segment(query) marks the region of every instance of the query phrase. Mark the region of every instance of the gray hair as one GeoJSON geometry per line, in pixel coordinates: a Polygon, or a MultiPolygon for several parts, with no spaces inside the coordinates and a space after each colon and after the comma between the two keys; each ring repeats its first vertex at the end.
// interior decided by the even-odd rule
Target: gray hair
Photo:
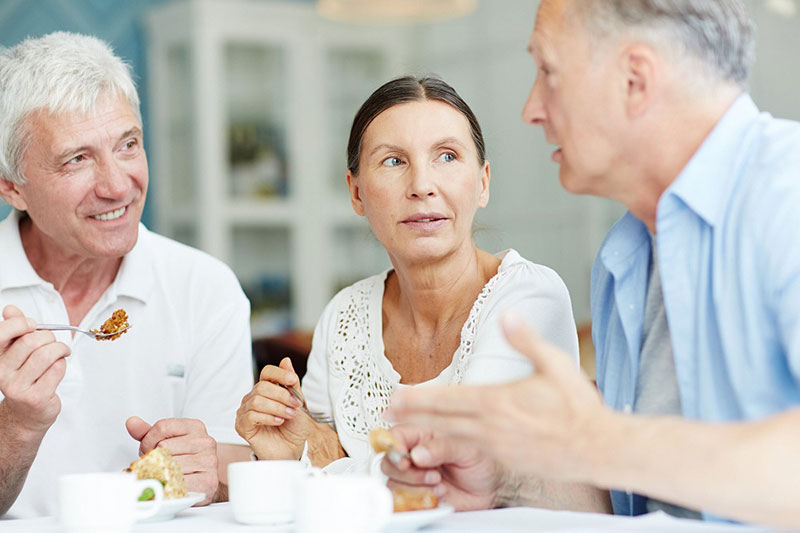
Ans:
{"type": "Polygon", "coordinates": [[[755,53],[754,26],[741,0],[572,0],[571,7],[581,18],[588,31],[601,39],[610,36],[634,36],[674,55],[676,60],[688,60],[698,66],[704,77],[745,88],[755,53]]]}
{"type": "Polygon", "coordinates": [[[126,99],[141,124],[140,102],[128,65],[115,55],[107,43],[94,37],[66,32],[55,32],[36,39],[27,39],[15,46],[0,51],[0,178],[20,184],[26,183],[21,161],[30,141],[28,119],[32,113],[41,110],[51,113],[74,112],[88,113],[93,112],[100,97],[108,93],[120,95],[126,99]]]}

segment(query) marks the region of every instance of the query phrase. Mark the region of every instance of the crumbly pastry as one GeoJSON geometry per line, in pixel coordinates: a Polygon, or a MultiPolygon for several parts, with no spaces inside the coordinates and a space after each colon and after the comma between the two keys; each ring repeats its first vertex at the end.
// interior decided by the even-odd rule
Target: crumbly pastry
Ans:
{"type": "Polygon", "coordinates": [[[137,460],[131,463],[129,470],[137,475],[138,479],[155,479],[161,482],[164,487],[164,498],[169,499],[187,497],[187,492],[184,477],[181,468],[166,448],[157,447],[152,450],[137,460]]]}
{"type": "Polygon", "coordinates": [[[392,491],[394,503],[394,512],[401,512],[422,510],[436,508],[439,502],[437,497],[430,489],[424,488],[406,488],[398,487],[392,491]]]}
{"type": "Polygon", "coordinates": [[[95,329],[91,329],[90,332],[94,333],[111,334],[115,334],[110,336],[97,338],[97,340],[114,340],[118,338],[127,331],[126,330],[130,325],[128,321],[128,317],[124,309],[121,309],[114,311],[111,317],[103,323],[99,330],[95,329]]]}
{"type": "Polygon", "coordinates": [[[387,452],[397,448],[397,444],[395,439],[389,430],[380,427],[378,428],[374,428],[369,434],[369,441],[371,446],[376,453],[387,452]]]}

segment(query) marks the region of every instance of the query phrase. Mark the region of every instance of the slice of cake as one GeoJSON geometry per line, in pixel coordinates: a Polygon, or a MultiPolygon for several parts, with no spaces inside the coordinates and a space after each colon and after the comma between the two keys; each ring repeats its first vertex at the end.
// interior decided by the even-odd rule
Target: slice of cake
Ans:
{"type": "Polygon", "coordinates": [[[129,470],[137,475],[138,479],[155,479],[161,482],[164,488],[164,498],[169,499],[182,498],[187,496],[187,492],[184,477],[181,468],[166,448],[158,447],[152,450],[137,460],[131,463],[129,470]]]}

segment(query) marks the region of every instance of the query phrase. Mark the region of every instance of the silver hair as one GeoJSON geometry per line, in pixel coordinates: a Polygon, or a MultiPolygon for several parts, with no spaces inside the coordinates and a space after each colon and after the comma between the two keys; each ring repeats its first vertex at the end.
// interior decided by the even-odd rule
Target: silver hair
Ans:
{"type": "Polygon", "coordinates": [[[0,51],[0,178],[20,184],[26,183],[21,161],[30,141],[28,119],[31,114],[40,110],[51,113],[74,112],[88,113],[94,111],[101,96],[109,93],[119,95],[126,99],[141,125],[140,101],[131,74],[131,68],[116,55],[107,43],[95,37],[66,32],[54,32],[39,38],[29,38],[15,46],[0,51]]]}
{"type": "Polygon", "coordinates": [[[674,55],[676,59],[683,59],[696,64],[704,77],[746,88],[750,68],[755,57],[754,26],[741,0],[572,0],[571,6],[580,16],[587,29],[598,37],[632,35],[652,44],[674,55]]]}

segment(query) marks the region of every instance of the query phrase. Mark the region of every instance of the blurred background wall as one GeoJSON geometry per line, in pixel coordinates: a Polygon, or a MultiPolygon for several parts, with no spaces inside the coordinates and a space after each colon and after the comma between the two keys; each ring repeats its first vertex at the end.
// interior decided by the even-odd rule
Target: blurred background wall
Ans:
{"type": "MultiPolygon", "coordinates": [[[[571,196],[561,189],[541,129],[523,125],[519,113],[534,79],[534,65],[525,48],[538,2],[531,0],[479,0],[474,11],[458,18],[398,24],[386,19],[375,26],[325,19],[315,12],[312,0],[186,0],[0,0],[0,45],[11,46],[26,37],[61,29],[93,34],[107,40],[133,67],[142,98],[146,141],[151,164],[151,186],[144,221],[150,227],[218,255],[233,266],[254,303],[254,335],[268,335],[290,328],[309,329],[335,289],[390,265],[377,242],[350,212],[344,188],[344,147],[353,111],[381,81],[405,73],[440,75],[460,92],[481,121],[493,170],[491,204],[478,216],[476,241],[491,252],[513,247],[529,259],[555,268],[570,289],[577,323],[589,321],[589,275],[593,259],[605,233],[623,209],[601,199],[571,196]]],[[[800,119],[798,52],[800,48],[800,16],[792,13],[792,1],[746,1],[758,27],[758,59],[751,78],[752,93],[759,107],[781,117],[800,119]]],[[[0,219],[9,211],[0,205],[0,219]]]]}

